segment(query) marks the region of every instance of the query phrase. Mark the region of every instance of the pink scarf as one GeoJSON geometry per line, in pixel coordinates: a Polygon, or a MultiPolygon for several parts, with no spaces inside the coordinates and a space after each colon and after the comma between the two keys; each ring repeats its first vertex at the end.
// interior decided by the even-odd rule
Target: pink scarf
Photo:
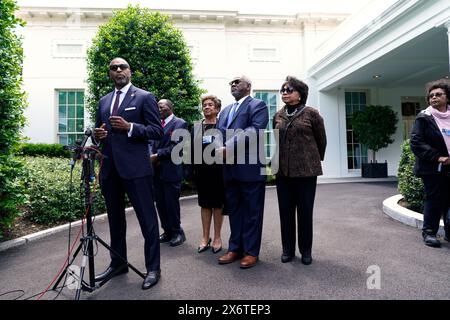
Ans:
{"type": "Polygon", "coordinates": [[[447,111],[445,112],[440,112],[436,109],[431,106],[430,106],[425,110],[428,111],[432,115],[438,126],[442,134],[448,150],[448,151],[450,155],[450,106],[447,107],[447,111]]]}

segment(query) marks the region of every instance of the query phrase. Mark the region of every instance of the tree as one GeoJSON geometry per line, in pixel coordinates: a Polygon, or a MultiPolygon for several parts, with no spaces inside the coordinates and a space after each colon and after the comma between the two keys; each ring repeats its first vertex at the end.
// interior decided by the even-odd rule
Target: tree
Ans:
{"type": "Polygon", "coordinates": [[[391,137],[396,131],[396,127],[398,120],[397,114],[392,110],[390,106],[371,105],[366,107],[364,110],[355,112],[353,116],[352,125],[354,133],[359,142],[367,146],[374,153],[372,158],[376,163],[376,152],[381,149],[386,147],[394,141],[391,137]]]}
{"type": "Polygon", "coordinates": [[[95,119],[99,98],[112,90],[112,83],[108,77],[108,66],[111,60],[116,57],[122,57],[130,63],[132,72],[132,83],[136,86],[151,92],[159,99],[170,99],[174,104],[174,113],[189,122],[196,120],[200,117],[199,107],[200,96],[203,92],[194,78],[189,50],[180,31],[171,24],[168,17],[159,13],[152,13],[147,9],[138,7],[129,6],[124,10],[115,12],[112,17],[105,25],[101,26],[88,51],[88,107],[91,119],[95,119]]]}
{"type": "Polygon", "coordinates": [[[24,22],[13,15],[15,11],[18,7],[14,0],[2,0],[0,3],[0,68],[1,72],[0,83],[0,202],[0,240],[4,238],[6,232],[10,227],[19,212],[18,206],[24,202],[23,188],[18,178],[22,172],[22,165],[14,156],[20,141],[20,131],[25,123],[25,118],[23,114],[26,104],[25,95],[21,88],[22,80],[22,74],[23,52],[21,40],[14,32],[16,28],[24,25],[24,22]]]}

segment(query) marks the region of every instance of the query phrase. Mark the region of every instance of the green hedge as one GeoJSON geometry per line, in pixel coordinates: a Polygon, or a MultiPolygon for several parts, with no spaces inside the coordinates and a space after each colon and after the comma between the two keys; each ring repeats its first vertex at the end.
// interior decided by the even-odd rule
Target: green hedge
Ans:
{"type": "MultiPolygon", "coordinates": [[[[70,193],[70,170],[69,159],[61,158],[29,157],[24,157],[25,161],[25,166],[28,173],[23,178],[27,191],[27,216],[30,220],[51,225],[56,223],[72,221],[83,216],[84,216],[84,210],[83,193],[80,187],[81,177],[81,161],[77,162],[73,174],[73,189],[70,193]]],[[[101,193],[99,184],[96,189],[93,209],[93,214],[100,214],[106,212],[104,201],[101,193]]]]}
{"type": "Polygon", "coordinates": [[[402,150],[398,172],[398,181],[399,179],[398,188],[399,192],[403,195],[404,199],[407,203],[410,208],[418,212],[422,212],[423,207],[424,195],[424,189],[423,185],[422,180],[414,175],[413,170],[414,165],[415,161],[415,157],[410,148],[410,141],[406,140],[402,145],[402,150]]]}
{"type": "Polygon", "coordinates": [[[26,106],[25,94],[21,88],[22,82],[22,74],[23,52],[21,38],[15,33],[25,23],[20,19],[15,17],[15,12],[19,8],[14,0],[0,0],[0,68],[1,72],[0,79],[0,241],[4,238],[5,233],[7,233],[15,219],[20,213],[18,209],[24,200],[23,193],[23,187],[18,178],[22,172],[22,163],[15,158],[18,143],[21,140],[20,131],[24,126],[25,120],[23,113],[26,106]]]}
{"type": "Polygon", "coordinates": [[[70,153],[68,150],[64,150],[63,145],[57,144],[53,144],[35,143],[37,144],[29,143],[24,143],[20,145],[18,153],[24,156],[35,156],[58,157],[70,157],[70,153]]]}

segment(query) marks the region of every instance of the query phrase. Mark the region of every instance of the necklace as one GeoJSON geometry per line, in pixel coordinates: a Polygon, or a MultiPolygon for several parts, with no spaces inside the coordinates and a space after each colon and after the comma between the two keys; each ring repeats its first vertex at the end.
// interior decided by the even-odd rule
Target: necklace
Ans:
{"type": "Polygon", "coordinates": [[[294,116],[298,111],[300,109],[296,108],[293,112],[289,113],[287,107],[285,110],[287,116],[290,117],[294,116]]]}

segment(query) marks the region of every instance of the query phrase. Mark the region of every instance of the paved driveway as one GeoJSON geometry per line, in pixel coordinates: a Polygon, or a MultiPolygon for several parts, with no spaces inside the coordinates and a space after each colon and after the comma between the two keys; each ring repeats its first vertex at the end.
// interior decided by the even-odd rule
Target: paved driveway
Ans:
{"type": "MultiPolygon", "coordinates": [[[[181,246],[173,248],[165,244],[161,244],[162,279],[153,289],[145,291],[139,289],[142,281],[133,271],[115,278],[93,293],[82,292],[82,299],[92,300],[115,299],[146,299],[150,300],[167,299],[173,300],[210,299],[294,300],[303,299],[450,299],[450,245],[445,241],[440,249],[428,248],[422,244],[419,230],[403,225],[382,213],[382,200],[397,193],[395,182],[373,183],[322,184],[318,186],[314,222],[313,264],[305,267],[298,256],[293,262],[285,264],[280,263],[281,247],[276,192],[274,188],[267,188],[262,248],[259,263],[251,269],[241,270],[238,263],[217,265],[218,255],[208,251],[198,255],[196,250],[201,233],[200,213],[195,199],[182,201],[182,223],[187,235],[187,241],[181,246]],[[367,281],[372,274],[367,273],[367,269],[380,271],[380,289],[368,290],[367,281]]],[[[26,298],[45,289],[58,271],[65,258],[68,237],[67,232],[62,232],[0,253],[0,294],[12,290],[23,289],[26,298]]],[[[128,240],[129,262],[143,271],[143,241],[135,216],[131,213],[128,217],[128,240]]],[[[108,253],[99,245],[95,259],[96,271],[102,271],[109,263],[108,253]]],[[[96,233],[109,242],[107,222],[103,221],[95,224],[96,233]]],[[[57,299],[73,299],[74,291],[65,288],[57,299]]],[[[229,234],[228,218],[224,221],[223,238],[225,245],[229,234]]],[[[17,294],[0,295],[0,299],[13,299],[17,294]]],[[[43,299],[52,299],[56,293],[50,292],[43,299]]],[[[368,281],[376,287],[377,281],[368,281]]]]}

